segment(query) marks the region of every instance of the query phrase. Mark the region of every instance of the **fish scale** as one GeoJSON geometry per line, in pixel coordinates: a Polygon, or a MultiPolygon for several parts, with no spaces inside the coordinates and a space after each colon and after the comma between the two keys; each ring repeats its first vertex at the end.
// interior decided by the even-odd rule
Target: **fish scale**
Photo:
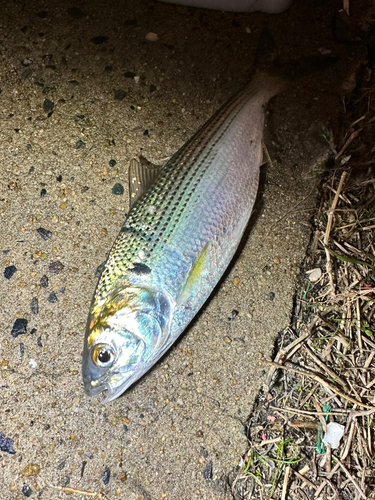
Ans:
{"type": "Polygon", "coordinates": [[[108,388],[107,402],[124,391],[156,362],[178,337],[205,302],[232,259],[250,217],[257,192],[262,150],[261,143],[263,131],[265,103],[283,87],[282,79],[261,74],[224,105],[160,170],[156,179],[136,200],[112,248],[96,290],[90,310],[86,335],[83,365],[83,375],[87,394],[94,395],[108,388]]]}

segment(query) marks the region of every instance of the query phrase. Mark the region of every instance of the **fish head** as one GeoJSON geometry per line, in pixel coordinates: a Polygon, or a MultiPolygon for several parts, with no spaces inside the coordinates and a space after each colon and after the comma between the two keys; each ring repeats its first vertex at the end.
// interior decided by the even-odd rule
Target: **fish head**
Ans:
{"type": "Polygon", "coordinates": [[[90,396],[94,396],[105,390],[109,391],[104,402],[108,402],[118,397],[146,372],[159,356],[158,355],[168,339],[173,307],[173,300],[164,292],[150,287],[130,286],[118,288],[107,296],[102,302],[94,300],[90,310],[87,324],[83,355],[82,370],[84,384],[86,393],[90,396]]]}

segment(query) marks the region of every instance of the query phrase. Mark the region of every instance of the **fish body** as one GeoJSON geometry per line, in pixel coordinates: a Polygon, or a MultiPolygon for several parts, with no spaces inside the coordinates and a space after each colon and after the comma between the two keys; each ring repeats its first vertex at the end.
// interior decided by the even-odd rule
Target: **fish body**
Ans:
{"type": "Polygon", "coordinates": [[[106,402],[116,398],[145,373],[168,349],[184,330],[205,302],[225,271],[235,253],[250,217],[257,194],[259,173],[262,156],[262,139],[266,104],[272,96],[282,90],[284,83],[282,79],[264,74],[259,74],[219,110],[208,122],[156,172],[152,167],[133,161],[129,172],[132,201],[131,209],[112,248],[97,286],[90,309],[85,339],[83,361],[83,378],[87,394],[92,396],[108,389],[106,402]]]}

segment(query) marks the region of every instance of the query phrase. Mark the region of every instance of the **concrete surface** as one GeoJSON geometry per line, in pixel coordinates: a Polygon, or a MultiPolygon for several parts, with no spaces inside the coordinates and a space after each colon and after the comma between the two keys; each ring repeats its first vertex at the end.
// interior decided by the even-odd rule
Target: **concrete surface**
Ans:
{"type": "MultiPolygon", "coordinates": [[[[67,493],[47,488],[52,485],[106,493],[109,499],[230,499],[227,478],[247,448],[243,428],[263,379],[263,357],[271,354],[275,335],[289,323],[295,281],[310,235],[309,216],[315,204],[316,172],[329,150],[319,132],[319,122],[331,127],[342,110],[341,96],[353,84],[353,73],[366,53],[361,43],[343,43],[339,33],[347,33],[337,20],[341,2],[296,1],[288,12],[277,16],[202,11],[142,0],[116,1],[48,2],[40,1],[2,2],[0,21],[1,86],[0,171],[0,433],[13,441],[14,455],[0,450],[1,500],[33,498],[51,500],[67,497],[67,493]],[[227,275],[199,317],[161,362],[124,396],[105,406],[84,394],[81,378],[81,354],[88,307],[96,284],[95,271],[105,258],[127,212],[127,164],[140,153],[158,163],[179,148],[247,78],[263,23],[267,23],[283,60],[319,53],[331,53],[342,57],[334,69],[313,77],[274,99],[270,105],[266,139],[274,164],[264,169],[262,191],[249,235],[227,275]],[[27,330],[14,338],[11,332],[17,318],[27,320],[27,330]],[[111,193],[116,182],[126,187],[123,196],[111,193]],[[146,40],[148,33],[156,33],[158,40],[146,40]]],[[[90,498],[77,493],[70,498],[90,498]]]]}

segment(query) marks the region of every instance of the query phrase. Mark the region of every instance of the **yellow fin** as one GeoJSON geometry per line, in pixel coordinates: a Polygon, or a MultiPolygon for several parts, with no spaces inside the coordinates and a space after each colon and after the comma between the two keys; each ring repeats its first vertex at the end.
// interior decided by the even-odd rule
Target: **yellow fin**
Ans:
{"type": "Polygon", "coordinates": [[[207,252],[209,242],[207,242],[201,251],[194,263],[189,273],[186,281],[183,288],[177,301],[177,305],[180,305],[188,300],[192,294],[194,287],[199,279],[202,275],[204,271],[204,266],[206,262],[207,252]]]}

